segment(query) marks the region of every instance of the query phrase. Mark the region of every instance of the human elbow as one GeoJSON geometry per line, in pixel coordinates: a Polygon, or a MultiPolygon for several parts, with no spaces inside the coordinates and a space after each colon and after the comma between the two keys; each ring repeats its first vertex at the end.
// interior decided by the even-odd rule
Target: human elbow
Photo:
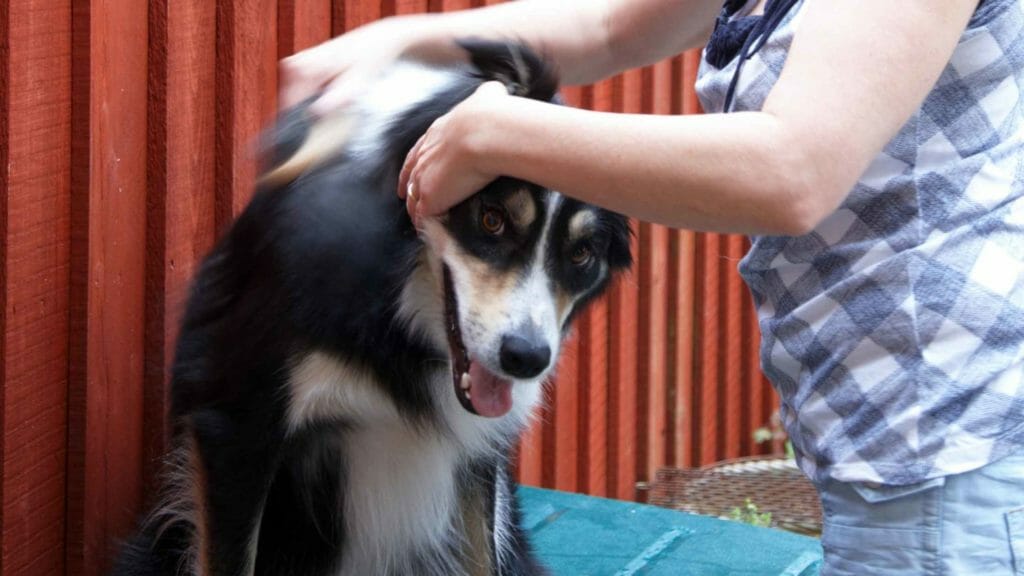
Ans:
{"type": "Polygon", "coordinates": [[[788,189],[789,201],[780,205],[784,213],[780,214],[781,234],[788,236],[802,236],[813,231],[822,223],[829,213],[825,206],[814,195],[814,190],[807,187],[802,183],[798,183],[788,189]]]}
{"type": "Polygon", "coordinates": [[[765,207],[765,213],[773,220],[774,228],[771,232],[779,235],[802,236],[815,230],[837,207],[848,190],[849,170],[843,170],[845,164],[828,152],[829,148],[823,146],[811,137],[792,130],[779,130],[773,146],[769,147],[771,158],[767,160],[766,176],[761,183],[769,192],[764,196],[770,205],[765,207]]]}
{"type": "Polygon", "coordinates": [[[762,182],[770,190],[766,197],[769,205],[765,207],[765,214],[770,220],[766,226],[771,234],[787,236],[802,236],[815,230],[835,208],[830,199],[836,195],[831,192],[832,185],[823,181],[809,165],[803,162],[795,162],[779,171],[769,182],[762,182]]]}

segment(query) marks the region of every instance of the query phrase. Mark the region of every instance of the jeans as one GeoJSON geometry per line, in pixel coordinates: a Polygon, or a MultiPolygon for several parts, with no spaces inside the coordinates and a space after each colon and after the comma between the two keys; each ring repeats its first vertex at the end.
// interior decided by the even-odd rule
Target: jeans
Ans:
{"type": "Polygon", "coordinates": [[[972,471],[930,480],[910,486],[883,486],[827,481],[818,486],[825,518],[822,539],[824,554],[821,576],[927,575],[960,576],[1024,576],[1024,451],[972,471]]]}

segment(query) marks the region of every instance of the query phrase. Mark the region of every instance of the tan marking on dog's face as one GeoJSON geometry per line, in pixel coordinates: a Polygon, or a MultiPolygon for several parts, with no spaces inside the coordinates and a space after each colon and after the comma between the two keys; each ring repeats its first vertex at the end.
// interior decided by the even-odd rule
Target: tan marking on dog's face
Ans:
{"type": "Polygon", "coordinates": [[[526,189],[520,189],[507,197],[504,201],[505,207],[513,223],[520,231],[527,230],[537,218],[537,209],[534,198],[526,189]]]}
{"type": "Polygon", "coordinates": [[[592,234],[593,228],[597,221],[597,218],[594,212],[590,210],[581,210],[571,217],[568,228],[569,234],[569,242],[574,243],[592,234]]]}
{"type": "Polygon", "coordinates": [[[496,271],[486,263],[460,251],[459,256],[461,267],[467,272],[471,282],[471,286],[463,286],[457,291],[457,295],[471,316],[481,321],[496,320],[503,317],[506,303],[510,294],[516,287],[521,270],[516,268],[506,271],[496,271]]]}

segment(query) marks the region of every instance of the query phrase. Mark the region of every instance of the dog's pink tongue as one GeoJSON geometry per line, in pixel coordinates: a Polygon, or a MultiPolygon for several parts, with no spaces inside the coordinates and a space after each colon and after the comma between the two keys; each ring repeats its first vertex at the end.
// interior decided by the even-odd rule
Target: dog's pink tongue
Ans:
{"type": "Polygon", "coordinates": [[[502,379],[489,372],[477,362],[472,362],[469,371],[471,381],[470,390],[471,402],[478,415],[495,418],[505,415],[512,407],[511,389],[512,385],[510,381],[502,379]]]}

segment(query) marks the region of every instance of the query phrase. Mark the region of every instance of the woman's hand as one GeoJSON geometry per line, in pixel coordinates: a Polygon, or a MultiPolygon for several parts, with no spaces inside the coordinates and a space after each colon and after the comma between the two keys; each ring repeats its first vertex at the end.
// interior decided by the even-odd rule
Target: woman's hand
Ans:
{"type": "Polygon", "coordinates": [[[486,132],[494,127],[495,112],[510,104],[510,97],[504,84],[492,81],[483,84],[469,97],[446,114],[435,121],[410,151],[400,173],[398,195],[406,201],[407,209],[417,228],[421,218],[439,215],[486,186],[501,175],[488,170],[482,144],[488,137],[486,132]]]}
{"type": "Polygon", "coordinates": [[[423,28],[421,16],[388,18],[366,25],[321,44],[287,57],[280,62],[280,81],[279,108],[287,109],[317,94],[323,93],[311,106],[311,112],[322,116],[346,106],[371,84],[375,77],[396,60],[413,51],[423,28]]]}

